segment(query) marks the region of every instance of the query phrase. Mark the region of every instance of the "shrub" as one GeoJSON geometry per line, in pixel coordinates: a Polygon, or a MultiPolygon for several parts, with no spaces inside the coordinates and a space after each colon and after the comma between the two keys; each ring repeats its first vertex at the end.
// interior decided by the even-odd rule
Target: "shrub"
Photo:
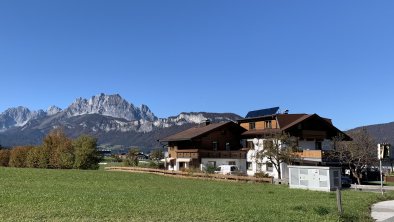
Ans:
{"type": "Polygon", "coordinates": [[[206,165],[204,172],[208,174],[212,174],[216,172],[215,171],[219,170],[218,167],[212,165],[208,165],[207,167],[206,165]]]}
{"type": "Polygon", "coordinates": [[[55,129],[48,134],[44,139],[43,143],[44,151],[42,160],[40,165],[45,165],[45,161],[49,158],[48,163],[46,168],[55,168],[68,169],[73,167],[74,162],[74,158],[72,142],[65,134],[63,130],[59,129],[55,129]]]}
{"type": "Polygon", "coordinates": [[[267,173],[261,172],[257,172],[259,173],[255,173],[255,177],[258,178],[270,178],[271,176],[267,173]]]}
{"type": "Polygon", "coordinates": [[[123,161],[121,157],[118,155],[112,154],[111,157],[113,158],[113,162],[122,162],[123,161]]]}
{"type": "Polygon", "coordinates": [[[164,158],[164,154],[162,150],[160,149],[154,149],[156,150],[152,150],[150,154],[150,158],[151,160],[156,162],[158,165],[160,162],[160,160],[164,158]]]}
{"type": "Polygon", "coordinates": [[[75,159],[74,166],[74,168],[81,169],[96,169],[100,168],[98,163],[102,160],[102,157],[96,148],[97,146],[97,139],[94,138],[86,135],[83,135],[79,137],[73,142],[75,159]]]}
{"type": "MultiPolygon", "coordinates": [[[[143,166],[145,167],[157,169],[164,169],[164,163],[160,162],[152,161],[150,161],[143,166]]],[[[141,166],[141,163],[139,163],[139,166],[141,166]]]]}
{"type": "Polygon", "coordinates": [[[10,153],[10,151],[6,149],[1,149],[0,152],[0,166],[2,166],[7,167],[9,163],[10,153]]]}
{"type": "Polygon", "coordinates": [[[73,168],[74,164],[74,149],[71,140],[67,139],[57,146],[54,151],[52,156],[51,157],[51,163],[54,168],[65,169],[69,169],[73,168]]]}
{"type": "Polygon", "coordinates": [[[38,147],[33,147],[35,148],[32,148],[28,151],[26,159],[26,167],[35,168],[41,167],[40,166],[40,161],[41,153],[42,148],[38,147]]]}
{"type": "Polygon", "coordinates": [[[26,163],[28,153],[31,148],[33,147],[27,146],[24,147],[17,147],[13,148],[10,152],[9,165],[11,167],[22,167],[22,168],[27,166],[26,163]]]}
{"type": "Polygon", "coordinates": [[[44,145],[38,149],[39,156],[38,163],[38,168],[51,168],[49,164],[49,162],[51,154],[51,148],[44,145]]]}

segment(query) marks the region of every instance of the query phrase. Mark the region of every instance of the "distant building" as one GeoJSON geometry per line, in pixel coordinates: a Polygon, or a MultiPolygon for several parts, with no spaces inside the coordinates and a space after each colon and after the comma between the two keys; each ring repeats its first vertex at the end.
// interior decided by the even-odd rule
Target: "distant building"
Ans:
{"type": "Polygon", "coordinates": [[[194,127],[171,136],[162,139],[161,142],[168,142],[168,157],[166,158],[169,170],[180,170],[188,168],[203,168],[209,165],[216,166],[225,164],[238,165],[240,169],[246,170],[246,156],[247,150],[240,145],[241,135],[246,130],[234,122],[212,123],[207,122],[206,125],[194,127]]]}
{"type": "MultiPolygon", "coordinates": [[[[272,165],[266,158],[262,161],[256,160],[255,156],[258,151],[264,149],[264,141],[272,139],[273,135],[280,133],[286,133],[295,138],[298,145],[300,161],[299,164],[306,165],[330,165],[330,159],[327,154],[333,150],[332,138],[339,135],[343,135],[345,140],[349,140],[351,138],[335,127],[330,119],[324,118],[316,114],[288,114],[288,110],[284,113],[278,113],[279,107],[259,110],[249,112],[244,119],[238,121],[239,125],[246,130],[242,135],[244,145],[249,149],[247,156],[247,175],[253,175],[258,172],[265,172],[277,179],[278,173],[272,165]]],[[[282,178],[288,178],[288,170],[287,165],[283,163],[281,167],[281,171],[282,178]]]]}
{"type": "MultiPolygon", "coordinates": [[[[258,172],[265,172],[277,179],[278,173],[270,162],[265,158],[261,160],[256,159],[256,153],[264,148],[265,141],[272,139],[275,134],[286,133],[295,138],[298,146],[299,165],[329,165],[333,164],[327,154],[333,150],[332,138],[341,134],[345,140],[350,140],[351,138],[335,127],[330,119],[324,118],[316,114],[288,114],[287,110],[281,114],[278,107],[272,108],[252,111],[248,113],[244,119],[238,120],[238,123],[230,122],[206,124],[202,126],[197,126],[162,139],[160,141],[168,143],[168,155],[165,159],[168,165],[168,170],[180,170],[188,168],[203,168],[209,165],[215,166],[224,165],[237,165],[240,170],[251,176],[258,172]]],[[[288,178],[288,170],[287,165],[283,163],[281,167],[281,171],[282,178],[288,178]]]]}

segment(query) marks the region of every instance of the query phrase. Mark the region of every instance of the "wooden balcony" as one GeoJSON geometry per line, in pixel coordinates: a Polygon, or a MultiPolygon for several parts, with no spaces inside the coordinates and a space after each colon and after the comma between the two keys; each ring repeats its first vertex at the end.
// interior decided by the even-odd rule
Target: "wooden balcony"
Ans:
{"type": "Polygon", "coordinates": [[[219,158],[240,159],[246,159],[246,151],[214,151],[195,149],[191,149],[187,150],[176,150],[176,158],[190,158],[194,159],[205,158],[219,158]]]}
{"type": "Polygon", "coordinates": [[[301,152],[296,152],[296,155],[300,158],[307,160],[328,161],[327,160],[329,159],[331,151],[313,150],[304,150],[301,152]]]}
{"type": "Polygon", "coordinates": [[[178,150],[174,151],[176,152],[176,158],[187,158],[198,159],[199,157],[198,149],[191,149],[189,150],[178,150]]]}
{"type": "Polygon", "coordinates": [[[304,150],[301,152],[297,152],[297,156],[299,156],[301,158],[308,158],[321,159],[323,155],[321,150],[304,150]]]}

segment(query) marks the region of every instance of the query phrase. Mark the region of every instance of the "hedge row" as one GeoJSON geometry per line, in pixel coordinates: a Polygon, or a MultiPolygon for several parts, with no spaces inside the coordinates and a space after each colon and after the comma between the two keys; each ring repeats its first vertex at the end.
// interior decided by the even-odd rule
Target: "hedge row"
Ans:
{"type": "Polygon", "coordinates": [[[44,139],[42,145],[36,147],[30,146],[23,146],[15,147],[9,150],[5,149],[0,150],[0,166],[19,167],[40,168],[63,169],[69,169],[73,168],[78,169],[98,169],[99,167],[98,163],[103,159],[96,149],[97,145],[97,141],[95,138],[85,135],[83,135],[74,140],[72,140],[66,136],[62,130],[56,129],[48,134],[44,139]]]}

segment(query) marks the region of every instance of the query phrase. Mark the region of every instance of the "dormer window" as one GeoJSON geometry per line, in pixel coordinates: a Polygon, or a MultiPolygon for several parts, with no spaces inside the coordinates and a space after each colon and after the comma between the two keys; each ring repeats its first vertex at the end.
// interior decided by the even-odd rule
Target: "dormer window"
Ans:
{"type": "Polygon", "coordinates": [[[255,123],[256,122],[250,122],[249,125],[249,130],[252,130],[256,128],[255,123]]]}

